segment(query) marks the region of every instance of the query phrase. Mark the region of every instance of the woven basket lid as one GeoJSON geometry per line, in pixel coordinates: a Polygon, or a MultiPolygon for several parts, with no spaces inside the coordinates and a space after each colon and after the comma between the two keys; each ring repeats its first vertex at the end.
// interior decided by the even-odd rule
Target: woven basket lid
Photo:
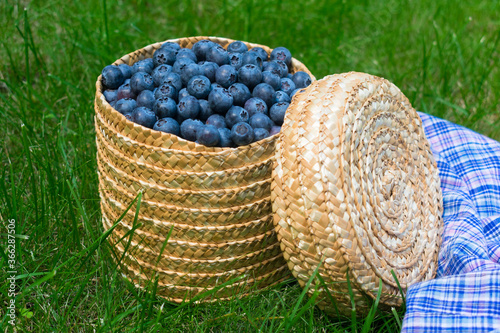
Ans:
{"type": "Polygon", "coordinates": [[[392,270],[404,292],[411,284],[432,278],[435,274],[442,227],[442,198],[437,167],[424,133],[421,120],[407,99],[395,85],[384,79],[363,73],[350,73],[328,76],[315,82],[295,97],[288,110],[277,145],[271,190],[275,225],[282,250],[289,267],[303,287],[315,272],[321,277],[313,279],[309,292],[320,291],[320,307],[329,312],[350,312],[354,303],[358,313],[364,313],[370,306],[369,296],[374,299],[382,282],[381,304],[397,306],[403,302],[392,270]]]}

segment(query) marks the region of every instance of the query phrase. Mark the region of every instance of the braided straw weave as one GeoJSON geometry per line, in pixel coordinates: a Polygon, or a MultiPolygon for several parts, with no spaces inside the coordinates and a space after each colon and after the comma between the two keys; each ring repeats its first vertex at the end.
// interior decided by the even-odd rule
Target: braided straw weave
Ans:
{"type": "MultiPolygon", "coordinates": [[[[271,175],[277,135],[249,145],[236,148],[217,148],[200,145],[169,134],[149,129],[129,121],[109,105],[102,94],[103,89],[100,76],[96,82],[95,117],[99,186],[103,224],[106,230],[115,223],[141,191],[142,199],[137,220],[134,226],[135,208],[130,209],[108,238],[121,261],[122,272],[139,287],[146,287],[154,278],[158,278],[157,294],[175,302],[187,300],[222,283],[229,283],[212,298],[223,299],[238,293],[243,294],[283,281],[289,273],[279,247],[273,225],[270,198],[271,175]],[[231,281],[242,276],[247,278],[236,282],[231,281]]],[[[156,43],[122,57],[113,64],[131,64],[151,56],[163,43],[156,43]]],[[[209,39],[225,47],[234,40],[211,37],[191,37],[169,40],[189,48],[200,39],[209,39]]],[[[302,63],[293,58],[291,72],[301,70],[311,74],[302,63]]],[[[270,53],[272,49],[261,45],[246,43],[249,48],[259,46],[270,53]]]]}
{"type": "Polygon", "coordinates": [[[402,302],[397,284],[390,271],[394,271],[403,290],[413,283],[429,279],[435,275],[442,223],[442,199],[437,167],[423,130],[420,118],[407,99],[396,86],[384,79],[366,74],[350,72],[345,74],[329,76],[315,82],[293,100],[277,142],[275,167],[273,171],[272,200],[275,228],[288,266],[303,287],[317,269],[326,284],[313,280],[310,294],[317,288],[320,293],[320,307],[331,313],[348,313],[352,310],[347,279],[349,278],[358,314],[365,313],[371,303],[366,295],[376,299],[380,281],[382,285],[381,304],[398,307],[402,302]]]}

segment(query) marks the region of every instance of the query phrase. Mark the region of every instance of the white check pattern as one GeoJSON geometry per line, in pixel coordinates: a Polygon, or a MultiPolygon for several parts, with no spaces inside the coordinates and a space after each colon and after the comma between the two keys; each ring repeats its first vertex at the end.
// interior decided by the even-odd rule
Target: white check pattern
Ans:
{"type": "Polygon", "coordinates": [[[442,186],[444,211],[443,217],[444,223],[443,241],[440,249],[438,270],[436,279],[413,285],[407,291],[407,310],[403,324],[403,332],[500,332],[500,143],[470,130],[447,121],[423,113],[419,113],[424,125],[425,132],[438,166],[442,186]]]}

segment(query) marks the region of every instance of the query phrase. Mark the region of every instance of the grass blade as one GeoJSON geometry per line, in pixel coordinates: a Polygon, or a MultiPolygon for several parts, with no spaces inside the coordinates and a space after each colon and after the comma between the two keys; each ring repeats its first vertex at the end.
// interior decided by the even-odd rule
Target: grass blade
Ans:
{"type": "Polygon", "coordinates": [[[371,308],[365,320],[365,322],[363,326],[362,332],[365,333],[369,332],[371,328],[378,306],[381,296],[382,292],[382,288],[383,284],[382,285],[382,281],[379,277],[379,286],[376,299],[371,308]]]}
{"type": "Polygon", "coordinates": [[[156,261],[156,266],[160,262],[162,255],[170,237],[173,231],[174,226],[173,225],[171,226],[166,238],[162,245],[162,249],[161,247],[160,252],[156,261]]]}
{"type": "Polygon", "coordinates": [[[120,243],[122,240],[128,237],[128,240],[121,257],[118,261],[116,265],[120,265],[126,254],[131,244],[133,235],[136,229],[140,227],[140,224],[137,223],[142,197],[142,192],[139,192],[139,193],[136,198],[137,200],[136,210],[135,213],[132,227],[122,238],[118,240],[116,244],[120,243]]]}
{"type": "Polygon", "coordinates": [[[394,316],[395,319],[398,326],[401,331],[402,328],[402,324],[398,314],[395,308],[393,307],[391,307],[391,311],[394,316]]]}
{"type": "Polygon", "coordinates": [[[21,293],[17,295],[16,294],[16,299],[21,299],[26,295],[29,293],[38,286],[47,281],[51,279],[57,274],[57,270],[53,270],[45,275],[45,276],[37,280],[31,284],[26,288],[23,288],[21,293]]]}
{"type": "Polygon", "coordinates": [[[313,272],[313,273],[303,288],[303,289],[296,302],[295,305],[287,319],[292,318],[291,320],[287,320],[284,329],[285,332],[289,331],[293,325],[298,319],[297,314],[299,311],[300,305],[305,297],[312,283],[317,276],[319,271],[320,266],[322,265],[323,259],[320,261],[318,265],[313,272]]]}
{"type": "Polygon", "coordinates": [[[338,308],[337,301],[330,292],[329,288],[328,288],[326,283],[322,276],[319,274],[318,273],[317,277],[320,283],[320,285],[325,291],[330,302],[333,306],[335,310],[338,319],[341,315],[339,310],[338,308]]]}
{"type": "Polygon", "coordinates": [[[402,305],[402,309],[405,310],[406,306],[406,302],[405,293],[401,286],[397,277],[394,271],[395,270],[391,270],[391,274],[394,278],[399,290],[401,296],[403,301],[402,305]]]}
{"type": "Polygon", "coordinates": [[[357,333],[357,324],[356,311],[356,307],[354,295],[349,275],[349,270],[347,270],[346,273],[347,282],[350,298],[352,310],[351,311],[351,328],[353,333],[357,333]]]}

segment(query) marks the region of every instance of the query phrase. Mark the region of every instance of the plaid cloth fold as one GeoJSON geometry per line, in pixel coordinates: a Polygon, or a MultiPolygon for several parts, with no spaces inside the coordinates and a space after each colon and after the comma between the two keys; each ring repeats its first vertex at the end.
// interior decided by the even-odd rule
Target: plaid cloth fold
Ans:
{"type": "Polygon", "coordinates": [[[425,132],[438,166],[443,196],[444,214],[443,212],[444,229],[436,279],[413,285],[407,291],[407,310],[403,324],[403,332],[490,332],[494,330],[500,332],[500,143],[463,127],[429,115],[419,113],[423,123],[425,132]]]}

